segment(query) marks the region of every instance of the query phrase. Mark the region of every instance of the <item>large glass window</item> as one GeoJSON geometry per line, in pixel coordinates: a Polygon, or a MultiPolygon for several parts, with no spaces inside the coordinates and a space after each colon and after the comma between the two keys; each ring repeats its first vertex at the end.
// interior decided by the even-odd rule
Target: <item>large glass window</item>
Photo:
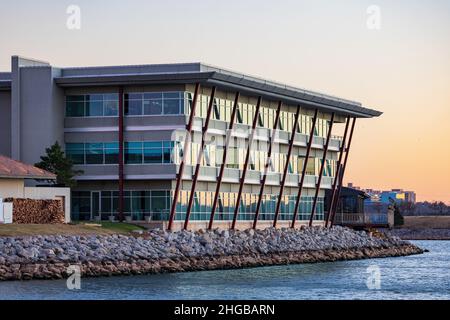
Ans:
{"type": "Polygon", "coordinates": [[[92,95],[87,95],[86,98],[86,116],[89,117],[99,117],[103,116],[103,95],[101,94],[94,94],[92,95]]]}
{"type": "Polygon", "coordinates": [[[142,115],[142,110],[143,102],[142,97],[144,96],[140,93],[127,93],[129,94],[125,94],[125,115],[142,115]]]}
{"type": "Polygon", "coordinates": [[[84,143],[69,143],[71,144],[66,144],[66,156],[70,159],[72,160],[73,164],[84,164],[85,162],[85,157],[84,159],[85,152],[84,147],[84,143]]]}
{"type": "Polygon", "coordinates": [[[144,162],[147,163],[162,163],[162,157],[163,159],[162,150],[162,142],[144,142],[144,162]]]}
{"type": "Polygon", "coordinates": [[[181,96],[180,92],[168,92],[163,94],[164,115],[165,114],[180,114],[181,102],[181,96]]]}
{"type": "Polygon", "coordinates": [[[125,142],[125,163],[128,164],[138,164],[142,163],[142,142],[125,142]]]}
{"type": "Polygon", "coordinates": [[[144,93],[144,102],[143,100],[144,108],[144,115],[159,115],[163,114],[163,104],[162,93],[144,93]]]}
{"type": "Polygon", "coordinates": [[[66,117],[93,117],[114,116],[118,116],[118,94],[112,93],[105,94],[76,95],[66,96],[66,117]]]}
{"type": "Polygon", "coordinates": [[[105,164],[118,164],[119,156],[119,143],[105,143],[104,146],[105,160],[105,164]]]}
{"type": "Polygon", "coordinates": [[[104,116],[118,116],[119,112],[118,113],[119,105],[119,98],[118,94],[105,94],[103,95],[104,101],[103,99],[104,116]]]}
{"type": "Polygon", "coordinates": [[[86,164],[102,164],[104,163],[103,158],[103,143],[86,143],[85,145],[86,159],[86,164]]]}

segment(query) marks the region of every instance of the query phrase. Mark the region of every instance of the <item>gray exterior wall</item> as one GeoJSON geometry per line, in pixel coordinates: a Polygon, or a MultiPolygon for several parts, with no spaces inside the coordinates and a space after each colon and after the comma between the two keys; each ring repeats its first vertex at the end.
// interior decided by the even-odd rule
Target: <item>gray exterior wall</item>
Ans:
{"type": "Polygon", "coordinates": [[[11,91],[0,91],[0,154],[10,157],[11,155],[11,91]]]}

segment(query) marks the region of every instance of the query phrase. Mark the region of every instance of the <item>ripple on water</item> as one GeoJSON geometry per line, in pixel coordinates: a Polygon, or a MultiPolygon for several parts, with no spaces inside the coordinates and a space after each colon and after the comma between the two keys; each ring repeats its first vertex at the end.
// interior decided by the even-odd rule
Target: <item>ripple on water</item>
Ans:
{"type": "Polygon", "coordinates": [[[18,282],[0,282],[0,299],[171,299],[450,299],[450,278],[447,273],[450,262],[450,241],[414,241],[421,247],[431,251],[421,255],[403,257],[295,265],[265,267],[249,269],[223,270],[157,275],[82,279],[82,290],[72,291],[67,289],[65,280],[41,281],[37,280],[18,282]],[[368,275],[367,266],[377,265],[381,272],[381,290],[368,290],[366,283],[368,275]]]}

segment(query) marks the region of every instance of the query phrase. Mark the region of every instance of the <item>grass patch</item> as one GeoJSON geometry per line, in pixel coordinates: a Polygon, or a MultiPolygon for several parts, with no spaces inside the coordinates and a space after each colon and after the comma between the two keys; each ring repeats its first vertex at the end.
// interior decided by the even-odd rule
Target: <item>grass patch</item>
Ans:
{"type": "Polygon", "coordinates": [[[101,227],[96,227],[103,230],[107,230],[112,232],[115,233],[129,233],[133,231],[144,230],[145,230],[145,228],[141,226],[133,224],[127,223],[121,222],[123,223],[117,222],[109,222],[103,221],[97,223],[101,225],[101,227]]]}
{"type": "Polygon", "coordinates": [[[110,234],[128,234],[134,230],[145,230],[142,226],[127,223],[109,222],[99,222],[99,227],[94,225],[98,223],[93,223],[93,225],[87,225],[84,223],[76,222],[71,224],[0,224],[0,236],[6,237],[7,236],[22,236],[45,235],[76,235],[99,234],[105,235],[110,234]]]}

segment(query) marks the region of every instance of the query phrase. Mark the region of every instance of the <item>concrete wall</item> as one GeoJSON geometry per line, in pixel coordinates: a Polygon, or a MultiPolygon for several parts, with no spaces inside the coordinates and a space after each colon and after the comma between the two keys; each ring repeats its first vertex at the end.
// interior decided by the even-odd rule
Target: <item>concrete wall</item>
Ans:
{"type": "Polygon", "coordinates": [[[11,155],[11,92],[7,91],[0,91],[0,154],[10,157],[11,155]]]}
{"type": "Polygon", "coordinates": [[[45,153],[45,149],[51,146],[57,141],[63,145],[64,141],[63,129],[64,127],[64,99],[63,90],[57,87],[53,83],[53,76],[56,71],[50,67],[29,67],[20,69],[21,76],[20,101],[21,116],[20,114],[21,123],[20,138],[19,144],[20,146],[20,160],[26,163],[34,164],[39,161],[41,156],[45,153]]]}
{"type": "Polygon", "coordinates": [[[0,178],[0,198],[6,198],[10,197],[17,198],[23,198],[24,192],[24,180],[22,179],[8,179],[0,178]]]}

